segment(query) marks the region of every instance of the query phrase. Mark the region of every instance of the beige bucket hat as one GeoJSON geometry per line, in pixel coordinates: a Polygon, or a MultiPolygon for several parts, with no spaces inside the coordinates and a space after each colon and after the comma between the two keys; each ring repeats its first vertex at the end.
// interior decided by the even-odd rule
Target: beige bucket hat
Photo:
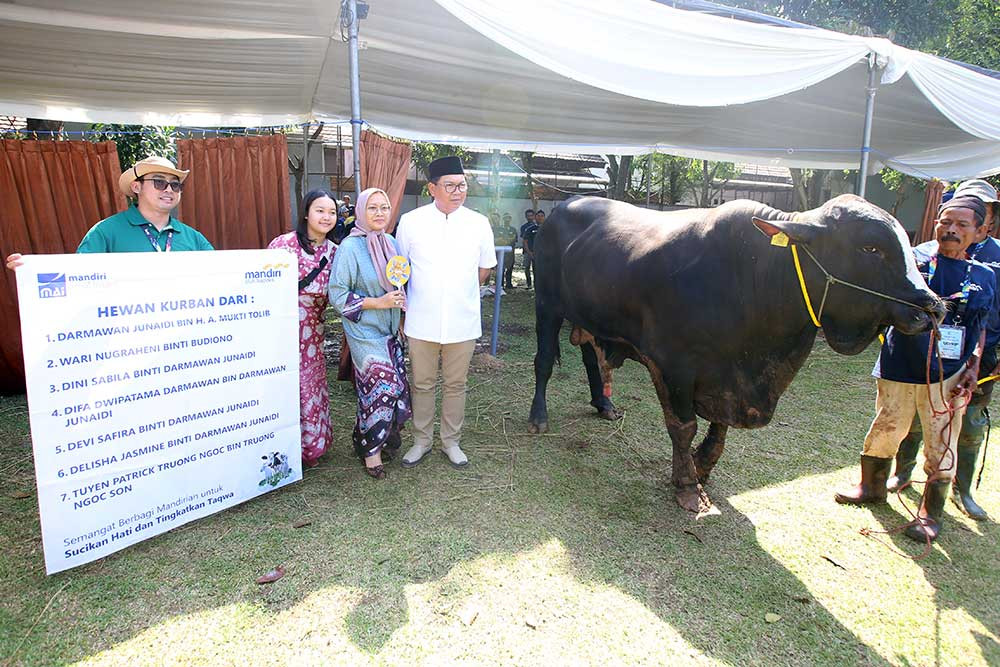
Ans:
{"type": "Polygon", "coordinates": [[[127,197],[134,197],[130,185],[136,180],[150,173],[163,173],[175,175],[183,182],[189,174],[189,170],[178,170],[173,163],[165,158],[157,156],[151,156],[139,161],[122,173],[119,179],[119,190],[127,197]]]}

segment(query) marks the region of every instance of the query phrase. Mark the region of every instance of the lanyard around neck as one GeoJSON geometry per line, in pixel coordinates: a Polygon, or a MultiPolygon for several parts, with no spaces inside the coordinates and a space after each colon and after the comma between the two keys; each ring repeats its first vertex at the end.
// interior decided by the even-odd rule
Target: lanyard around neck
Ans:
{"type": "Polygon", "coordinates": [[[165,249],[161,249],[157,241],[152,234],[149,229],[152,225],[147,223],[141,227],[145,233],[147,238],[156,252],[170,252],[172,243],[173,230],[168,231],[167,238],[165,245],[165,249]]]}
{"type": "MultiPolygon", "coordinates": [[[[949,300],[959,298],[961,303],[964,304],[968,302],[971,286],[971,276],[972,264],[967,261],[967,270],[962,285],[958,291],[948,296],[941,297],[949,300]]],[[[928,263],[928,276],[927,283],[929,285],[936,272],[938,264],[938,255],[936,252],[930,259],[928,263]]],[[[978,251],[982,244],[975,249],[978,251]]]]}

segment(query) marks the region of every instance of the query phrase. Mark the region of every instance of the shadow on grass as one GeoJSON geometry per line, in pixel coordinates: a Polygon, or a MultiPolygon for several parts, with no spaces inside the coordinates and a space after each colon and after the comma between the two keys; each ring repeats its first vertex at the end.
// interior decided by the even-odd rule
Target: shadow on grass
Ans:
{"type": "MultiPolygon", "coordinates": [[[[914,516],[919,506],[921,492],[915,487],[909,487],[900,494],[908,510],[898,511],[895,506],[881,505],[869,508],[872,516],[881,526],[881,532],[874,537],[903,555],[909,556],[920,569],[927,585],[933,592],[935,639],[935,665],[948,664],[941,658],[942,638],[954,632],[954,625],[941,618],[946,612],[963,612],[987,629],[993,636],[970,629],[971,634],[985,664],[1000,664],[1000,625],[997,621],[997,601],[1000,596],[1000,587],[996,580],[996,558],[984,559],[980,542],[997,533],[998,525],[992,520],[977,522],[967,519],[956,510],[950,501],[946,502],[941,532],[928,553],[923,557],[926,545],[906,537],[901,530],[914,516]]],[[[969,664],[977,662],[969,655],[969,664]]],[[[918,467],[916,477],[921,476],[918,467]]]]}
{"type": "MultiPolygon", "coordinates": [[[[18,555],[17,562],[37,572],[13,588],[25,593],[12,641],[39,612],[57,586],[71,582],[19,653],[25,664],[49,664],[86,658],[142,636],[145,631],[186,616],[215,618],[213,611],[232,604],[252,607],[251,619],[261,632],[302,605],[315,593],[334,587],[359,592],[349,612],[303,619],[302,632],[335,623],[357,648],[372,658],[392,649],[392,638],[413,620],[406,593],[413,585],[441,586],[441,600],[474,597],[476,585],[453,581],[456,571],[482,559],[521,555],[555,539],[565,549],[573,581],[584,586],[609,586],[623,593],[667,624],[700,654],[732,664],[788,664],[808,659],[814,664],[881,664],[881,660],[836,620],[796,577],[758,545],[754,526],[722,499],[723,516],[701,524],[693,523],[656,484],[640,478],[612,454],[598,456],[561,446],[548,451],[518,444],[514,492],[483,489],[495,486],[494,470],[507,468],[498,455],[474,454],[474,468],[461,475],[435,459],[413,472],[394,467],[388,484],[374,485],[347,456],[328,461],[299,484],[159,537],[91,565],[46,579],[36,571],[39,553],[18,555]],[[280,562],[289,574],[273,586],[257,587],[252,579],[280,562]],[[781,627],[765,623],[764,610],[777,612],[794,624],[781,627]],[[313,522],[302,529],[291,528],[304,517],[313,522]]],[[[458,608],[443,603],[435,612],[457,627],[458,608]]],[[[589,612],[612,626],[620,622],[596,609],[589,612]]],[[[581,637],[580,660],[588,663],[587,637],[581,637]]],[[[428,642],[442,643],[442,634],[435,632],[428,642]]]]}
{"type": "MultiPolygon", "coordinates": [[[[336,443],[318,468],[307,471],[303,481],[77,569],[47,578],[42,573],[36,508],[32,502],[0,498],[0,511],[12,519],[0,531],[7,544],[0,582],[12,595],[0,603],[0,657],[7,657],[25,636],[14,663],[47,664],[75,661],[137,641],[162,624],[190,616],[201,634],[171,639],[170,652],[189,641],[187,660],[234,661],[227,651],[252,638],[259,647],[273,623],[300,633],[287,639],[293,651],[317,636],[343,634],[363,657],[408,664],[409,653],[395,641],[441,645],[463,641],[462,605],[478,591],[466,573],[478,562],[516,558],[555,541],[564,549],[573,585],[608,587],[633,600],[708,660],[738,664],[886,664],[882,657],[842,624],[794,573],[762,547],[755,523],[728,502],[735,494],[842,467],[853,461],[866,424],[839,425],[836,406],[853,405],[865,390],[863,363],[797,380],[776,425],[760,431],[735,433],[708,489],[723,515],[696,523],[674,503],[669,482],[669,447],[655,395],[643,368],[623,369],[616,378],[627,414],[623,423],[600,422],[589,407],[580,359],[567,348],[549,397],[553,433],[538,437],[525,434],[533,349],[530,335],[511,337],[503,368],[472,373],[464,439],[473,464],[456,472],[436,453],[414,470],[403,470],[393,462],[388,481],[368,480],[349,451],[354,398],[344,383],[330,385],[336,443]],[[228,608],[241,610],[242,619],[220,637],[213,634],[212,621],[228,608]],[[336,590],[349,611],[326,617],[315,598],[336,590]],[[430,609],[411,609],[413,589],[436,586],[430,609]],[[289,571],[282,581],[258,587],[253,579],[280,563],[289,571]],[[417,612],[420,619],[417,637],[404,637],[417,612]],[[781,615],[783,623],[767,623],[765,612],[781,615]],[[209,651],[213,644],[227,648],[219,656],[209,651]]],[[[625,659],[630,662],[647,659],[641,636],[655,629],[635,626],[625,659]]],[[[573,609],[616,632],[626,619],[605,616],[603,609],[573,609]]],[[[606,659],[606,646],[588,654],[588,636],[578,636],[578,664],[606,659]]],[[[510,298],[512,317],[527,321],[528,299],[510,298]]],[[[502,652],[481,656],[484,662],[514,662],[502,652]]],[[[523,627],[503,636],[519,641],[523,627]]],[[[678,652],[670,657],[680,662],[692,656],[678,652]]],[[[150,646],[149,662],[162,655],[150,646]]],[[[518,582],[499,581],[493,591],[518,582]]],[[[569,604],[555,596],[547,605],[569,604]]],[[[512,575],[530,580],[531,571],[512,575]]]]}

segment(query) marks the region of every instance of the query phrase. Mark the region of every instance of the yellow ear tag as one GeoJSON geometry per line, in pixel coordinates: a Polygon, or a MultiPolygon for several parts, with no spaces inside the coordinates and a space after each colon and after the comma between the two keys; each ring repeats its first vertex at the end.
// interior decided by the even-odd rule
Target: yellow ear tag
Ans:
{"type": "Polygon", "coordinates": [[[386,270],[386,275],[390,283],[399,289],[408,281],[411,272],[411,268],[407,259],[399,255],[390,258],[387,263],[386,270]]]}
{"type": "Polygon", "coordinates": [[[789,243],[789,237],[783,232],[779,232],[771,237],[770,244],[776,246],[783,247],[787,247],[789,243]]]}

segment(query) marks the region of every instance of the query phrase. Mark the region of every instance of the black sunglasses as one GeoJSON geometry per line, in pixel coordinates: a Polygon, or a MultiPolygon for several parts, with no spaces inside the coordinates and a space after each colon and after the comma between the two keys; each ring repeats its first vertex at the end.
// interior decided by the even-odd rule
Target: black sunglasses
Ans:
{"type": "Polygon", "coordinates": [[[137,181],[142,182],[151,182],[156,190],[161,191],[165,191],[168,186],[174,191],[172,192],[180,193],[183,188],[183,183],[179,181],[169,181],[159,178],[138,178],[137,181]]]}

